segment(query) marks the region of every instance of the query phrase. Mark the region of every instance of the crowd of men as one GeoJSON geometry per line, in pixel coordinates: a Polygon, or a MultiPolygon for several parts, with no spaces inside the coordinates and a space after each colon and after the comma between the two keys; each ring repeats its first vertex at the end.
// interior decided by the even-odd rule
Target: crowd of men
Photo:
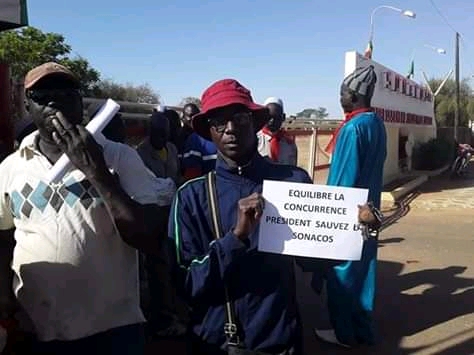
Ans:
{"type": "MultiPolygon", "coordinates": [[[[84,127],[83,107],[78,78],[66,68],[56,63],[46,63],[31,70],[24,79],[28,114],[34,124],[19,134],[17,150],[0,164],[0,326],[8,335],[7,352],[15,348],[29,354],[143,354],[146,338],[184,336],[190,354],[302,354],[302,326],[296,301],[295,264],[312,274],[315,297],[326,284],[328,308],[333,328],[314,332],[321,340],[347,347],[375,343],[372,313],[375,294],[376,237],[365,240],[362,259],[356,262],[336,261],[271,254],[258,251],[258,223],[266,205],[261,193],[264,179],[312,184],[309,174],[297,166],[297,148],[294,138],[281,127],[286,117],[282,99],[270,96],[263,105],[255,103],[249,90],[235,79],[218,80],[203,92],[200,108],[193,104],[185,105],[181,116],[171,109],[152,112],[147,138],[135,149],[125,143],[126,133],[120,114],[116,116],[101,134],[93,137],[84,127]],[[74,166],[57,185],[48,183],[48,172],[64,153],[74,166]]],[[[341,84],[341,101],[346,117],[327,148],[333,155],[328,185],[369,188],[369,201],[379,208],[386,140],[383,123],[369,107],[376,79],[373,67],[357,69],[341,84]]],[[[377,222],[371,205],[360,206],[359,221],[375,230],[377,222]]],[[[99,108],[93,106],[88,109],[92,118],[99,108]]]]}

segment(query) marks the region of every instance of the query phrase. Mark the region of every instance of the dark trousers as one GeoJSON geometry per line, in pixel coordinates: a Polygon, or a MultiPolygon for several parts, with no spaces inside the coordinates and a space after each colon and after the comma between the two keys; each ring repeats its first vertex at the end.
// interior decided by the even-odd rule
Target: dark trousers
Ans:
{"type": "Polygon", "coordinates": [[[147,276],[149,297],[149,321],[151,325],[160,328],[169,324],[176,315],[176,294],[172,282],[171,275],[171,271],[169,266],[167,248],[165,247],[161,251],[161,256],[149,255],[145,255],[145,260],[144,264],[147,276]]]}
{"type": "MultiPolygon", "coordinates": [[[[187,355],[226,355],[229,353],[220,349],[220,347],[212,344],[206,343],[195,335],[188,335],[187,351],[187,355]]],[[[263,353],[255,352],[256,355],[302,355],[302,351],[293,347],[290,349],[282,352],[276,353],[263,353]]]]}
{"type": "Polygon", "coordinates": [[[116,328],[81,339],[69,341],[57,341],[41,342],[37,341],[32,343],[30,354],[39,355],[131,355],[140,355],[144,354],[145,339],[144,332],[144,328],[142,324],[136,324],[116,328]]]}
{"type": "Polygon", "coordinates": [[[206,343],[193,334],[194,335],[188,335],[187,344],[187,355],[225,355],[228,353],[221,350],[218,346],[211,344],[206,343]]]}
{"type": "Polygon", "coordinates": [[[176,276],[174,272],[172,255],[174,246],[167,237],[162,241],[162,245],[158,255],[154,254],[142,254],[141,277],[142,288],[141,297],[142,308],[149,323],[149,328],[152,332],[158,330],[166,328],[172,324],[177,320],[186,325],[188,318],[188,307],[181,297],[178,297],[176,276]]]}

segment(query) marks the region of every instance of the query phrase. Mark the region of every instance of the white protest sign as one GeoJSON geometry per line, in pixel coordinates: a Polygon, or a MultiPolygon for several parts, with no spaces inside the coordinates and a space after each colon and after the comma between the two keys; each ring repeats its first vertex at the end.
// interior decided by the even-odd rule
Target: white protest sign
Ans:
{"type": "Polygon", "coordinates": [[[367,202],[368,190],[364,189],[272,181],[265,180],[263,184],[263,196],[265,200],[265,208],[260,223],[258,251],[297,256],[344,260],[360,260],[362,251],[363,239],[358,220],[358,206],[367,202]]]}

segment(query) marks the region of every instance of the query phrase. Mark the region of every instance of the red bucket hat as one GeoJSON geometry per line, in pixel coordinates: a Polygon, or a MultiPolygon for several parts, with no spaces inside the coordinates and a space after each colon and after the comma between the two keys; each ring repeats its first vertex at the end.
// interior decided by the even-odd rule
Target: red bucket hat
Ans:
{"type": "Polygon", "coordinates": [[[193,116],[192,123],[194,131],[207,140],[211,140],[210,133],[210,126],[208,120],[210,113],[215,110],[221,108],[235,104],[239,104],[243,105],[253,113],[255,131],[257,132],[262,129],[269,119],[269,114],[267,108],[254,102],[252,97],[250,91],[236,80],[232,79],[224,79],[216,82],[204,91],[201,100],[201,112],[193,116]]]}

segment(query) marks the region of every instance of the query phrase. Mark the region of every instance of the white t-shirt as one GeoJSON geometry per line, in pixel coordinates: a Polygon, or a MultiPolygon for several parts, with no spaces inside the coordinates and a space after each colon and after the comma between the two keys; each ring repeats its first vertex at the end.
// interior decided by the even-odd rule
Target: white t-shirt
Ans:
{"type": "MultiPolygon", "coordinates": [[[[287,165],[297,166],[297,147],[295,143],[289,143],[283,138],[280,142],[280,153],[278,158],[274,162],[287,165]]],[[[258,150],[261,155],[271,160],[271,141],[272,137],[261,130],[257,133],[258,143],[258,150]]]]}
{"type": "MultiPolygon", "coordinates": [[[[139,303],[137,252],[122,241],[109,210],[96,190],[85,178],[84,174],[76,169],[67,173],[60,184],[52,187],[44,182],[51,165],[47,159],[36,149],[36,132],[24,139],[18,151],[6,158],[0,166],[0,231],[15,228],[16,243],[12,265],[15,277],[13,286],[16,297],[30,319],[40,340],[74,340],[117,327],[145,321],[139,303]]],[[[132,199],[144,204],[158,202],[153,177],[147,170],[135,150],[123,144],[108,141],[103,144],[105,161],[110,169],[118,174],[123,188],[132,199]]]]}

